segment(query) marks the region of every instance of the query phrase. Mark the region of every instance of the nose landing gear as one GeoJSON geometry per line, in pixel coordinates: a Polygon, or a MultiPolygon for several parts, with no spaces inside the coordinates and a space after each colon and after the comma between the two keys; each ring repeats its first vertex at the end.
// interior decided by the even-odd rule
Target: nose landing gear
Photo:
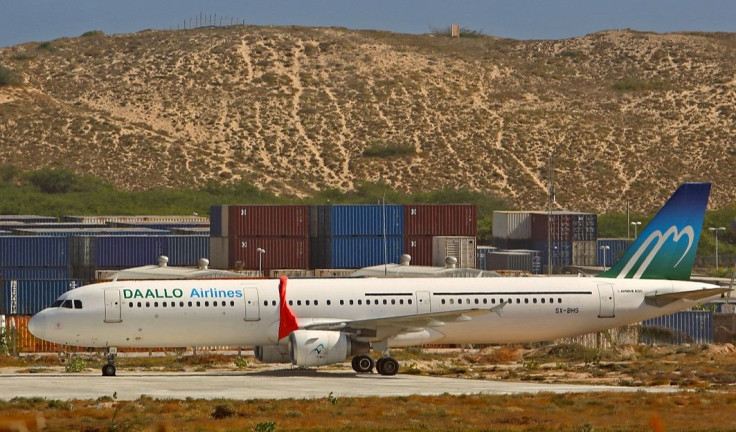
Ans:
{"type": "Polygon", "coordinates": [[[110,347],[108,350],[107,359],[107,363],[102,366],[102,376],[116,376],[116,370],[115,361],[117,353],[117,349],[114,347],[110,347]]]}

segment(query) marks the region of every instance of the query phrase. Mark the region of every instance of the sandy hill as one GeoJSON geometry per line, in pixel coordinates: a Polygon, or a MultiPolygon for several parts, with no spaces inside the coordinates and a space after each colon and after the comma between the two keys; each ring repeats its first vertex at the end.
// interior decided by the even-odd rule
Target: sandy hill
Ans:
{"type": "Polygon", "coordinates": [[[0,164],[12,164],[27,170],[53,164],[102,177],[123,188],[171,187],[243,179],[267,190],[302,195],[324,188],[351,189],[358,180],[382,181],[402,190],[457,188],[487,191],[507,199],[513,206],[543,208],[546,202],[547,159],[554,153],[559,206],[592,211],[620,210],[628,198],[634,210],[649,211],[661,204],[679,181],[706,180],[714,182],[713,208],[736,200],[736,34],[654,34],[629,31],[608,31],[573,39],[553,41],[517,41],[490,37],[453,39],[437,36],[321,28],[234,27],[180,31],[146,31],[135,34],[107,36],[101,34],[0,48],[0,66],[13,80],[0,88],[0,164]]]}

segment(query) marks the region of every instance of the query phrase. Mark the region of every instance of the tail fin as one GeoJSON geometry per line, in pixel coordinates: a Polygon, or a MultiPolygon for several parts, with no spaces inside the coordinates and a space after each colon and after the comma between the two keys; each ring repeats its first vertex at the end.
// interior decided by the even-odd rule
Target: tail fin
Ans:
{"type": "Polygon", "coordinates": [[[711,183],[685,183],[679,187],[630,247],[622,259],[611,269],[599,275],[598,277],[613,278],[688,280],[689,281],[701,232],[706,208],[711,187],[711,183]]]}

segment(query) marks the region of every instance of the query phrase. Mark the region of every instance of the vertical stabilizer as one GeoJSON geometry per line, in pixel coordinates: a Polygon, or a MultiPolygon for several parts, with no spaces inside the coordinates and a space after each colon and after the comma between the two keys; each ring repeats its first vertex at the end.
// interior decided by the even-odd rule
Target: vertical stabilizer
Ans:
{"type": "Polygon", "coordinates": [[[630,247],[622,259],[611,269],[599,275],[598,277],[617,278],[685,280],[689,281],[702,228],[706,208],[711,187],[711,183],[685,183],[678,188],[630,247]]]}

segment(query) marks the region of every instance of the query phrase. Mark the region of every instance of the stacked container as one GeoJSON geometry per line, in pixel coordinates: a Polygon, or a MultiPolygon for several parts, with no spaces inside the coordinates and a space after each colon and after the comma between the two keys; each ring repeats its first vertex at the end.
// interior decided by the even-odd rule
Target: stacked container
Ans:
{"type": "Polygon", "coordinates": [[[212,206],[211,211],[212,216],[210,248],[212,268],[230,268],[261,269],[264,273],[272,269],[307,269],[309,261],[309,206],[269,205],[233,205],[229,206],[212,206]],[[259,250],[266,251],[261,254],[259,250]]]}
{"type": "Polygon", "coordinates": [[[431,266],[433,262],[433,237],[441,236],[477,237],[477,206],[464,204],[450,205],[436,205],[427,204],[423,205],[404,205],[404,252],[412,256],[411,265],[431,266]]]}
{"type": "Polygon", "coordinates": [[[641,323],[642,327],[650,329],[648,331],[640,330],[640,342],[649,344],[656,343],[682,344],[689,343],[696,343],[701,344],[713,342],[714,328],[713,313],[709,311],[681,311],[676,313],[646,320],[641,323]]]}
{"type": "Polygon", "coordinates": [[[316,269],[342,269],[366,267],[387,263],[398,263],[403,251],[404,218],[403,205],[324,205],[310,207],[310,248],[311,254],[310,267],[316,269]]]}
{"type": "Polygon", "coordinates": [[[75,288],[83,285],[83,281],[79,280],[4,280],[0,292],[0,315],[32,315],[42,310],[52,304],[61,294],[75,288]]]}
{"type": "Polygon", "coordinates": [[[453,257],[457,259],[457,268],[476,268],[476,237],[452,236],[435,236],[433,239],[432,251],[433,249],[433,266],[445,266],[447,257],[453,257]]]}

